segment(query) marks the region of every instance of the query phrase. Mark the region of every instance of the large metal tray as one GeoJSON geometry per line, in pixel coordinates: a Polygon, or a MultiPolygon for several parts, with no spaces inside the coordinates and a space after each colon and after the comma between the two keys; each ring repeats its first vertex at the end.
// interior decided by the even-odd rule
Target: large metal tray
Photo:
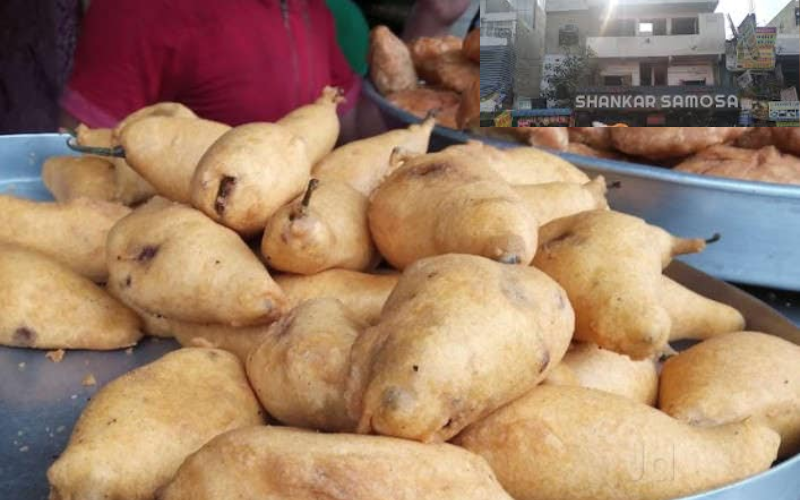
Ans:
{"type": "MultiPolygon", "coordinates": [[[[45,471],[64,448],[74,424],[83,408],[100,387],[127,371],[147,363],[176,348],[177,344],[173,340],[147,339],[130,351],[93,352],[87,351],[69,351],[58,365],[47,359],[44,351],[0,347],[0,499],[29,500],[46,500],[48,492],[45,471]],[[84,386],[80,383],[87,374],[92,374],[98,382],[96,386],[84,386]]],[[[792,322],[800,326],[800,310],[767,293],[765,298],[787,315],[791,320],[763,302],[737,288],[715,279],[679,262],[674,262],[666,271],[675,280],[698,292],[736,307],[746,316],[749,328],[770,333],[800,344],[800,331],[792,322]]],[[[0,137],[0,193],[12,192],[16,195],[42,200],[52,199],[41,184],[39,174],[42,161],[50,155],[71,154],[65,146],[66,136],[53,134],[0,137]]],[[[800,500],[800,454],[775,466],[768,471],[738,483],[682,500],[743,500],[747,499],[800,500]]]]}
{"type": "MultiPolygon", "coordinates": [[[[566,153],[554,152],[592,175],[602,174],[610,181],[621,181],[621,188],[609,191],[608,199],[614,209],[638,216],[675,234],[683,236],[710,236],[718,232],[722,238],[711,251],[681,258],[686,262],[718,278],[739,283],[800,291],[800,186],[779,185],[719,178],[674,171],[659,167],[593,158],[566,153]]],[[[430,145],[436,150],[471,140],[480,140],[499,147],[512,147],[520,145],[437,126],[430,145]]],[[[389,126],[402,127],[420,120],[416,117],[390,103],[371,85],[367,83],[365,93],[377,104],[389,126]]]]}

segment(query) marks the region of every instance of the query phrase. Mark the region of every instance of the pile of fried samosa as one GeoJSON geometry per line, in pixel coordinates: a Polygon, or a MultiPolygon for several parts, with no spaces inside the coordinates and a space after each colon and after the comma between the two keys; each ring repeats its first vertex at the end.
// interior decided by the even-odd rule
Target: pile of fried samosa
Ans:
{"type": "Polygon", "coordinates": [[[696,294],[661,273],[674,256],[704,250],[704,240],[678,238],[635,217],[608,209],[603,178],[591,179],[565,160],[532,148],[499,150],[476,142],[427,153],[434,119],[337,148],[339,92],[325,88],[319,100],[274,123],[254,123],[233,128],[197,117],[179,104],[166,103],[139,110],[114,130],[78,130],[78,144],[122,152],[124,157],[83,156],[49,158],[43,179],[57,201],[37,202],[0,195],[0,342],[7,346],[42,349],[120,349],[136,344],[143,334],[175,337],[184,347],[105,385],[85,408],[64,451],[48,470],[52,499],[169,500],[237,499],[438,500],[666,500],[722,486],[758,473],[800,450],[800,346],[770,335],[748,331],[738,310],[696,294]],[[672,341],[695,338],[700,343],[660,364],[672,341]]]}
{"type": "Polygon", "coordinates": [[[420,37],[406,44],[395,35],[385,26],[377,26],[371,32],[369,59],[371,80],[377,89],[392,104],[420,118],[435,112],[439,125],[455,129],[479,127],[480,113],[480,29],[473,30],[463,39],[450,35],[442,37],[420,37]]]}

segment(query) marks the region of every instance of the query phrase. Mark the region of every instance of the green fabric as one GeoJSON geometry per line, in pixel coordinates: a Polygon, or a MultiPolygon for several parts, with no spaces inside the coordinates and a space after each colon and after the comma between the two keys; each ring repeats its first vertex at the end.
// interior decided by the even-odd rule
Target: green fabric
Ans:
{"type": "Polygon", "coordinates": [[[326,0],[327,4],[333,15],[335,21],[338,43],[345,56],[354,72],[363,76],[367,71],[367,56],[369,48],[369,26],[360,8],[351,0],[326,0]]]}

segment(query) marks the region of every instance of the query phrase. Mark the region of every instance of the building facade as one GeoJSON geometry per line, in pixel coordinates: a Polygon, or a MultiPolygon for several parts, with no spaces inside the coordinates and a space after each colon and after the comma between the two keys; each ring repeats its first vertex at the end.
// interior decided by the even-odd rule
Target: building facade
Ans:
{"type": "Polygon", "coordinates": [[[792,0],[765,26],[778,28],[778,35],[785,34],[800,34],[800,1],[796,0],[792,0]]]}
{"type": "MultiPolygon", "coordinates": [[[[513,53],[513,95],[508,98],[513,102],[525,97],[538,96],[541,77],[542,62],[544,54],[545,0],[480,0],[481,24],[481,48],[508,46],[513,53]]],[[[500,55],[504,50],[494,49],[491,56],[487,52],[487,62],[503,57],[507,60],[512,59],[506,54],[500,55]]],[[[482,84],[485,73],[488,79],[493,76],[483,70],[484,58],[482,52],[482,84]]],[[[497,67],[496,63],[492,66],[497,67]]]]}
{"type": "Polygon", "coordinates": [[[597,118],[601,121],[623,121],[633,126],[656,125],[723,125],[736,118],[729,92],[724,89],[730,84],[725,69],[725,16],[715,12],[718,0],[618,0],[614,3],[603,0],[549,0],[547,7],[543,85],[547,85],[548,65],[558,65],[567,55],[588,49],[597,63],[596,81],[586,83],[587,90],[575,111],[578,124],[597,118]],[[634,107],[614,107],[619,103],[627,105],[635,99],[593,99],[604,95],[643,96],[634,107]]]}

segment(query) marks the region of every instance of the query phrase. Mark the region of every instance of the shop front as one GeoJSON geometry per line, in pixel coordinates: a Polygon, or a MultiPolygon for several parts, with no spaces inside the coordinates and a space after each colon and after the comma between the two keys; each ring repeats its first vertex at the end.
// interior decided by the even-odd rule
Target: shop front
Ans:
{"type": "Polygon", "coordinates": [[[580,89],[574,100],[574,118],[576,126],[591,126],[593,122],[612,123],[623,123],[629,126],[738,126],[740,111],[739,100],[735,89],[719,87],[699,86],[683,86],[641,87],[621,86],[619,87],[596,87],[580,89]]]}

